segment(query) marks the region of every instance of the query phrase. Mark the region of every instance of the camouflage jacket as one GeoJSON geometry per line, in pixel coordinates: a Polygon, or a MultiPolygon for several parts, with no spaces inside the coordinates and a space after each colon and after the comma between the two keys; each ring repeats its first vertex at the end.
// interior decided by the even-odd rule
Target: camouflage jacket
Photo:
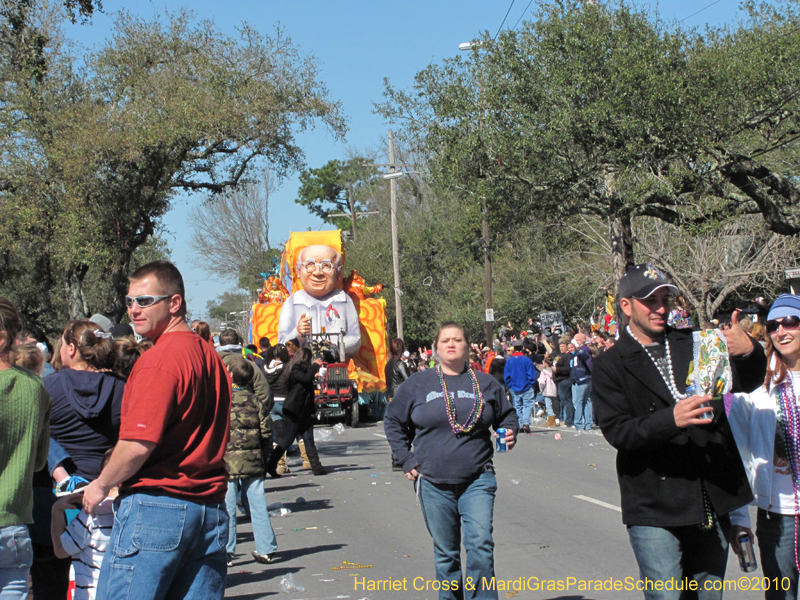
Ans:
{"type": "MultiPolygon", "coordinates": [[[[268,382],[265,373],[255,363],[251,363],[255,372],[251,383],[246,387],[250,392],[255,394],[258,399],[267,406],[267,410],[272,410],[273,401],[268,382]]],[[[216,349],[225,365],[229,366],[232,360],[243,357],[241,351],[241,346],[229,346],[216,349]]]]}
{"type": "Polygon", "coordinates": [[[261,476],[265,474],[266,462],[272,450],[271,429],[271,418],[269,408],[256,396],[246,389],[234,387],[232,396],[230,420],[230,440],[224,457],[230,478],[261,476]]]}

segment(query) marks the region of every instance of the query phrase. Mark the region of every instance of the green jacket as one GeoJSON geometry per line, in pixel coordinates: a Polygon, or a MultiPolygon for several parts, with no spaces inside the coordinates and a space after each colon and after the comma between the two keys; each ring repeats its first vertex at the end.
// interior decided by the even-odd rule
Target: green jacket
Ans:
{"type": "Polygon", "coordinates": [[[230,438],[224,458],[230,478],[264,476],[267,462],[272,449],[270,409],[258,397],[248,390],[234,386],[231,405],[230,424],[230,438]]]}
{"type": "Polygon", "coordinates": [[[18,367],[0,370],[0,527],[33,523],[32,513],[33,501],[33,473],[47,465],[49,442],[51,400],[40,378],[29,371],[18,367]]]}

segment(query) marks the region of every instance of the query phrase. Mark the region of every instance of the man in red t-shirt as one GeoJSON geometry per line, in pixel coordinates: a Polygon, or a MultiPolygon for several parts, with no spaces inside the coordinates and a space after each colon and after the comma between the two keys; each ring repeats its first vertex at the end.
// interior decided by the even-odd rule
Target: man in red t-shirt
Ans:
{"type": "Polygon", "coordinates": [[[106,468],[84,491],[84,508],[92,514],[114,485],[121,484],[109,549],[102,566],[97,591],[98,599],[130,598],[223,598],[226,569],[227,516],[225,498],[228,477],[223,458],[228,439],[231,389],[224,365],[213,347],[191,331],[185,320],[184,284],[178,268],[166,261],[156,261],[137,269],[129,278],[128,315],[137,333],[156,342],[139,360],[130,375],[123,398],[119,441],[106,468]]]}

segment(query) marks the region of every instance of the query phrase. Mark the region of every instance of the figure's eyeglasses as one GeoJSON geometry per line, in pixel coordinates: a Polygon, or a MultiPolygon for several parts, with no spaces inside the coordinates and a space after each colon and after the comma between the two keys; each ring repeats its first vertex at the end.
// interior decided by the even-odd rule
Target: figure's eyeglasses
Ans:
{"type": "Polygon", "coordinates": [[[141,308],[146,308],[154,305],[164,299],[172,297],[169,295],[160,295],[156,296],[148,295],[141,295],[136,297],[126,296],[125,301],[127,308],[131,308],[134,302],[141,308]]]}
{"type": "Polygon", "coordinates": [[[327,274],[332,272],[334,269],[333,263],[329,260],[324,260],[317,262],[314,260],[307,260],[303,265],[304,270],[308,273],[313,273],[317,267],[320,267],[323,273],[327,274]]]}
{"type": "Polygon", "coordinates": [[[784,330],[792,330],[797,329],[800,325],[800,317],[792,315],[781,319],[769,320],[766,323],[766,331],[771,334],[777,332],[780,326],[782,326],[784,330]]]}

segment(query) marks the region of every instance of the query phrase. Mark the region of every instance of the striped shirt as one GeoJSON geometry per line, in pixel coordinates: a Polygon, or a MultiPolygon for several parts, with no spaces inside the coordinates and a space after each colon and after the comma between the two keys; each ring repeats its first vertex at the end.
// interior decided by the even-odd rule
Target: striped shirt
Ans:
{"type": "Polygon", "coordinates": [[[75,573],[75,592],[72,600],[94,600],[97,583],[102,563],[108,544],[114,521],[113,506],[114,498],[106,498],[96,509],[96,517],[92,517],[83,510],[75,517],[61,536],[61,542],[65,551],[71,555],[73,559],[72,563],[75,573]]]}

